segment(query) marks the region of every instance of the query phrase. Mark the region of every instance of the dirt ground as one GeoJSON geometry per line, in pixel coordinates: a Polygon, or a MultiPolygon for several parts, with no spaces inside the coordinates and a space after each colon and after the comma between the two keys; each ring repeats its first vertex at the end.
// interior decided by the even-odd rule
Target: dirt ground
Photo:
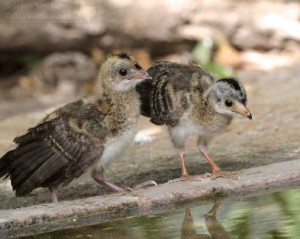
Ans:
{"type": "MultiPolygon", "coordinates": [[[[241,170],[247,168],[300,158],[300,110],[299,106],[300,98],[300,78],[300,64],[293,67],[275,70],[271,72],[265,72],[243,71],[238,73],[238,77],[244,84],[248,93],[248,104],[253,116],[253,121],[237,116],[227,131],[213,140],[209,149],[216,162],[225,170],[241,170]]],[[[139,133],[134,144],[123,157],[112,163],[107,169],[106,174],[109,179],[122,186],[131,186],[149,179],[153,179],[159,183],[163,183],[180,175],[180,168],[178,158],[174,149],[169,140],[165,128],[152,125],[146,118],[141,118],[139,133]]],[[[13,146],[12,141],[14,137],[22,133],[29,127],[34,125],[47,113],[45,105],[34,102],[30,108],[30,103],[25,102],[0,102],[0,155],[4,154],[7,150],[13,146]]],[[[36,189],[28,197],[16,198],[11,188],[9,180],[0,180],[0,209],[16,208],[43,203],[50,202],[50,195],[47,189],[36,189]]],[[[75,180],[66,187],[59,189],[60,200],[67,200],[90,197],[110,193],[99,186],[86,174],[75,180]]],[[[201,174],[209,171],[208,163],[199,155],[195,146],[195,140],[191,139],[187,144],[187,166],[191,174],[201,174]]],[[[49,104],[53,106],[69,100],[67,99],[60,99],[49,104]]]]}

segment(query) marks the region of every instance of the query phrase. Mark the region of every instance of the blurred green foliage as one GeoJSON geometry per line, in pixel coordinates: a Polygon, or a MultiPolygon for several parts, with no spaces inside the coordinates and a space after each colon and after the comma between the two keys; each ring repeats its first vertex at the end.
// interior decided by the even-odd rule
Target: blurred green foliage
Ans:
{"type": "Polygon", "coordinates": [[[215,46],[213,41],[212,38],[204,38],[203,40],[198,42],[194,48],[192,52],[192,57],[195,62],[203,67],[203,68],[217,76],[218,78],[222,78],[226,77],[233,76],[235,75],[233,70],[228,67],[213,62],[213,58],[214,50],[215,46]]]}
{"type": "Polygon", "coordinates": [[[43,60],[43,56],[42,55],[34,54],[30,54],[22,56],[22,60],[21,60],[26,68],[31,68],[35,66],[35,65],[39,63],[43,60]]]}

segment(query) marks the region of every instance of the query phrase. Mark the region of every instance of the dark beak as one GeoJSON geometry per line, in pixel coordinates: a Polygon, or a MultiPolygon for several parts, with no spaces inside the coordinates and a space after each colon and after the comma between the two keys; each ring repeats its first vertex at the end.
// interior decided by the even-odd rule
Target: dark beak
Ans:
{"type": "Polygon", "coordinates": [[[250,119],[251,121],[252,119],[252,115],[249,109],[245,106],[244,107],[240,112],[240,114],[250,119]]]}
{"type": "Polygon", "coordinates": [[[249,111],[246,115],[246,117],[249,117],[247,118],[252,120],[252,115],[249,111]]]}
{"type": "Polygon", "coordinates": [[[241,105],[234,111],[241,115],[248,118],[248,119],[252,120],[252,115],[249,109],[245,106],[241,104],[241,105]]]}
{"type": "Polygon", "coordinates": [[[252,115],[249,111],[247,114],[247,116],[251,121],[252,119],[252,115]]]}

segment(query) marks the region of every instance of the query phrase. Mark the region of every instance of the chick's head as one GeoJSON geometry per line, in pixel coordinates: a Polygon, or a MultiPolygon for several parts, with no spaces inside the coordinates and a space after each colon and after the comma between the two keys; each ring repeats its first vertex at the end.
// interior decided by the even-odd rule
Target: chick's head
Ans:
{"type": "Polygon", "coordinates": [[[100,80],[104,80],[108,84],[112,85],[115,90],[120,91],[128,91],[135,88],[136,85],[144,80],[151,78],[145,70],[143,70],[133,57],[123,53],[117,54],[109,56],[103,64],[100,71],[100,80]]]}
{"type": "Polygon", "coordinates": [[[217,112],[221,114],[228,115],[232,115],[235,113],[239,114],[252,120],[252,116],[250,110],[246,107],[247,101],[247,97],[246,92],[242,84],[238,81],[232,78],[225,78],[217,81],[213,84],[211,91],[211,95],[210,100],[214,107],[217,112]]]}

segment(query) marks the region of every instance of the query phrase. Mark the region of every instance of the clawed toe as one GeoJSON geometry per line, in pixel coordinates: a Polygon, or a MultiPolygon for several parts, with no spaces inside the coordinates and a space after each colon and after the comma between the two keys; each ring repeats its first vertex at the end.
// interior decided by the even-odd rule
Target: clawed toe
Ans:
{"type": "Polygon", "coordinates": [[[153,186],[157,186],[157,183],[156,182],[152,180],[147,180],[149,181],[146,181],[137,185],[135,185],[132,189],[130,188],[131,191],[142,188],[153,186]]]}
{"type": "Polygon", "coordinates": [[[206,178],[210,177],[212,176],[208,173],[206,173],[202,175],[195,175],[181,176],[180,178],[172,179],[174,180],[169,180],[168,183],[173,183],[183,181],[202,181],[206,178]]]}
{"type": "Polygon", "coordinates": [[[132,192],[134,190],[130,187],[126,187],[125,190],[125,191],[132,192]]]}
{"type": "Polygon", "coordinates": [[[216,171],[211,174],[211,179],[214,180],[220,177],[236,180],[239,180],[238,172],[234,171],[235,172],[220,171],[216,171]]]}
{"type": "Polygon", "coordinates": [[[195,175],[191,176],[189,178],[190,181],[202,181],[207,178],[211,177],[211,174],[207,173],[199,175],[195,175]]]}
{"type": "Polygon", "coordinates": [[[179,178],[173,179],[168,181],[169,184],[178,182],[183,181],[185,181],[189,179],[189,176],[182,176],[179,178]]]}
{"type": "MultiPolygon", "coordinates": [[[[190,175],[182,176],[179,178],[173,179],[168,181],[169,184],[178,182],[183,181],[202,181],[207,178],[211,178],[213,180],[220,177],[236,180],[239,180],[238,172],[237,172],[216,171],[211,174],[210,173],[206,173],[202,175],[190,175]]],[[[128,191],[132,192],[134,190],[152,186],[157,186],[157,184],[156,182],[152,180],[149,180],[142,183],[136,185],[131,188],[132,187],[126,187],[125,190],[128,191]]]]}

